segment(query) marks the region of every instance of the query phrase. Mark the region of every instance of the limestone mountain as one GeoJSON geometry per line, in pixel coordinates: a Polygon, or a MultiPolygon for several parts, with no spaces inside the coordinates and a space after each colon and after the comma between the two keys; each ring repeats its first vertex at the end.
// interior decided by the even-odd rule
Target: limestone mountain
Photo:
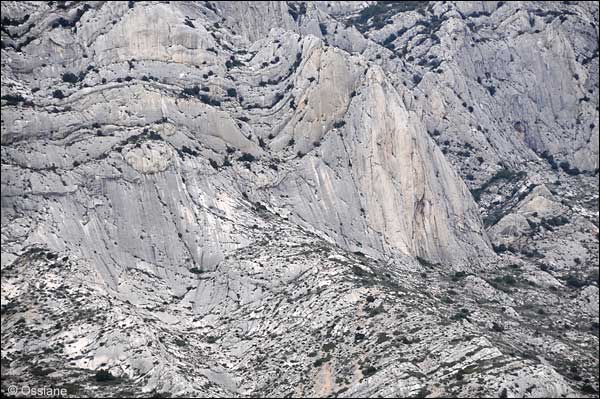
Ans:
{"type": "Polygon", "coordinates": [[[53,386],[81,396],[415,396],[598,396],[598,4],[587,2],[109,2],[2,2],[2,150],[2,393],[12,386],[53,386]]]}

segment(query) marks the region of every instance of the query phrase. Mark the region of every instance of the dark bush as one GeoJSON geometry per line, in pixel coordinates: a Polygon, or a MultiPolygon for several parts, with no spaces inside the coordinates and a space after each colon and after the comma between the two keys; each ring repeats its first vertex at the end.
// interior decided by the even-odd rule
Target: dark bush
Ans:
{"type": "Polygon", "coordinates": [[[582,386],[582,392],[589,394],[597,394],[597,392],[596,390],[591,384],[587,383],[582,386]]]}
{"type": "Polygon", "coordinates": [[[62,79],[65,82],[73,84],[78,82],[79,81],[79,77],[76,75],[70,72],[67,72],[63,74],[62,79]]]}
{"type": "Polygon", "coordinates": [[[71,26],[71,22],[63,17],[61,17],[52,23],[52,28],[56,28],[61,27],[66,28],[71,26]]]}
{"type": "Polygon", "coordinates": [[[233,56],[231,56],[231,57],[225,64],[228,70],[234,67],[244,65],[233,56]]]}
{"type": "Polygon", "coordinates": [[[416,260],[423,266],[428,267],[433,266],[435,265],[428,260],[420,256],[416,256],[416,260]]]}
{"type": "Polygon", "coordinates": [[[574,288],[580,288],[586,286],[586,282],[578,278],[576,275],[570,274],[569,276],[568,274],[566,281],[567,285],[568,285],[574,288]]]}
{"type": "Polygon", "coordinates": [[[182,93],[187,96],[198,96],[200,92],[200,88],[196,85],[190,88],[184,88],[182,93]]]}
{"type": "Polygon", "coordinates": [[[336,345],[335,342],[327,342],[329,343],[325,343],[322,347],[322,350],[326,352],[329,352],[334,349],[336,345]]]}
{"type": "Polygon", "coordinates": [[[234,88],[228,88],[227,91],[227,95],[230,97],[237,97],[237,90],[234,88]]]}
{"type": "Polygon", "coordinates": [[[18,94],[16,95],[8,94],[1,97],[1,99],[6,101],[6,105],[16,105],[20,103],[21,102],[25,102],[25,98],[22,96],[18,94]]]}
{"type": "Polygon", "coordinates": [[[21,19],[15,19],[4,16],[2,18],[1,23],[2,27],[11,26],[18,26],[28,21],[30,16],[31,15],[27,14],[21,19]]]}
{"type": "Polygon", "coordinates": [[[469,320],[468,319],[468,317],[470,313],[468,309],[464,308],[462,308],[456,314],[451,317],[451,319],[457,321],[465,319],[469,320]]]}
{"type": "Polygon", "coordinates": [[[568,161],[564,161],[559,164],[559,165],[562,170],[566,173],[572,176],[575,176],[580,174],[582,172],[576,167],[571,168],[570,164],[568,161]]]}
{"type": "Polygon", "coordinates": [[[558,216],[554,216],[550,218],[546,218],[542,219],[541,224],[545,227],[549,229],[551,229],[551,227],[559,227],[569,223],[569,220],[564,216],[560,215],[558,216]]]}
{"type": "Polygon", "coordinates": [[[63,99],[65,97],[62,91],[57,89],[53,91],[52,96],[57,99],[63,99]]]}
{"type": "Polygon", "coordinates": [[[45,369],[41,367],[37,366],[30,369],[31,373],[35,376],[42,377],[44,377],[56,371],[56,370],[49,368],[45,369]]]}
{"type": "Polygon", "coordinates": [[[456,282],[460,280],[466,276],[467,274],[463,271],[457,271],[459,272],[455,272],[451,278],[452,281],[456,282]]]}
{"type": "Polygon", "coordinates": [[[375,367],[371,366],[363,366],[361,369],[361,371],[364,377],[368,377],[375,374],[377,371],[377,369],[375,367]]]}
{"type": "Polygon", "coordinates": [[[220,106],[221,104],[219,100],[213,99],[206,95],[202,94],[199,98],[201,99],[199,100],[205,104],[216,106],[220,106]]]}
{"type": "Polygon", "coordinates": [[[313,362],[313,366],[315,367],[319,367],[323,364],[327,362],[331,359],[331,355],[327,354],[327,356],[320,358],[313,362]]]}
{"type": "Polygon", "coordinates": [[[181,153],[186,154],[193,156],[198,156],[199,154],[198,152],[184,145],[181,149],[181,153]]]}
{"type": "Polygon", "coordinates": [[[111,381],[115,379],[115,378],[109,371],[104,369],[101,369],[96,372],[95,376],[95,380],[98,382],[102,382],[111,381]]]}
{"type": "Polygon", "coordinates": [[[256,160],[256,157],[253,155],[249,153],[243,153],[238,159],[239,161],[246,162],[252,162],[256,160]]]}
{"type": "Polygon", "coordinates": [[[512,275],[507,275],[500,277],[496,277],[494,280],[495,282],[500,283],[507,285],[516,285],[517,281],[512,275]]]}

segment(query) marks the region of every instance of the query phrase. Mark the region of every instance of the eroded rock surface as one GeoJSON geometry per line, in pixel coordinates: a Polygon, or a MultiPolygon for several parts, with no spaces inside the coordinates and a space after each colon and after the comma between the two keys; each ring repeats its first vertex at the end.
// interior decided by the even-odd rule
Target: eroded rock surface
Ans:
{"type": "Polygon", "coordinates": [[[2,390],[18,383],[64,386],[77,395],[160,394],[207,396],[448,396],[559,397],[598,394],[598,5],[578,2],[2,2],[2,390]],[[119,378],[104,386],[92,377],[102,368],[119,378]]]}

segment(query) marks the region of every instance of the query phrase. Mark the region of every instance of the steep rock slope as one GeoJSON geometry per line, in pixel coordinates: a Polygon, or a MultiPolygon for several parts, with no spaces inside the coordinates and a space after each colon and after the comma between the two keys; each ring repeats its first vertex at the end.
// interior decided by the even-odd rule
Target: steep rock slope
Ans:
{"type": "MultiPolygon", "coordinates": [[[[223,40],[201,28],[209,23],[197,7],[151,4],[128,8],[123,2],[95,8],[83,6],[75,11],[86,28],[67,30],[53,25],[11,58],[6,75],[16,86],[23,84],[40,86],[31,99],[4,110],[3,141],[10,145],[4,152],[7,162],[7,194],[17,180],[32,181],[27,171],[51,175],[33,192],[53,192],[56,185],[51,179],[66,179],[60,199],[52,198],[43,213],[57,215],[59,221],[44,224],[39,241],[46,242],[48,233],[63,241],[55,250],[78,245],[110,270],[107,259],[116,256],[114,268],[124,263],[129,250],[149,261],[153,241],[122,240],[124,233],[159,236],[159,228],[167,238],[159,250],[172,268],[181,267],[187,255],[201,268],[213,268],[223,256],[222,242],[236,241],[191,203],[200,199],[186,192],[186,186],[214,199],[213,184],[232,188],[247,185],[254,196],[279,204],[272,196],[285,197],[282,206],[291,210],[293,216],[351,250],[362,244],[375,253],[400,252],[438,260],[466,260],[470,255],[486,251],[486,241],[469,193],[448,166],[415,117],[410,115],[381,71],[338,50],[324,47],[318,39],[285,34],[253,44],[261,48],[237,57],[223,40]],[[233,159],[247,153],[261,164],[245,175],[222,166],[229,148],[233,159]],[[44,51],[53,57],[40,73],[21,74],[22,65],[31,65],[30,57],[39,60],[44,51]],[[188,248],[176,235],[192,228],[197,240],[188,248]],[[106,19],[112,14],[114,29],[99,34],[94,24],[106,19]],[[182,175],[200,169],[204,187],[192,180],[183,184],[182,175]],[[262,164],[274,160],[281,163],[277,170],[263,172],[262,164]],[[176,218],[186,211],[195,214],[186,227],[176,218]],[[114,248],[114,233],[125,250],[114,248]],[[30,158],[29,151],[44,152],[44,156],[30,158]],[[298,52],[295,60],[283,55],[298,52]],[[160,27],[147,34],[148,25],[160,27]],[[142,215],[131,208],[148,209],[142,215]],[[72,224],[87,218],[85,226],[72,224]],[[191,160],[197,152],[206,156],[191,160]]],[[[225,189],[224,195],[240,200],[241,190],[225,189]]],[[[211,200],[218,210],[223,202],[211,200]]],[[[47,14],[38,15],[46,23],[47,14]]]]}
{"type": "Polygon", "coordinates": [[[66,383],[69,392],[90,395],[170,393],[180,395],[329,395],[346,396],[501,395],[566,396],[592,392],[598,388],[597,281],[590,266],[597,257],[598,214],[589,209],[597,202],[597,103],[597,56],[590,44],[597,35],[597,7],[582,5],[549,6],[538,12],[535,4],[462,3],[292,2],[56,2],[2,3],[2,351],[3,383],[66,383]],[[104,367],[121,379],[107,386],[89,377],[104,367]],[[523,15],[534,15],[534,23],[548,28],[519,33],[523,15]],[[580,77],[559,87],[543,83],[574,71],[580,77]],[[576,281],[567,279],[572,255],[579,254],[576,281]],[[574,186],[583,192],[595,186],[596,198],[570,194],[574,186]],[[572,224],[550,218],[553,211],[576,219],[572,224]],[[507,69],[492,54],[517,60],[507,69]],[[561,187],[553,181],[565,173],[571,180],[561,187]],[[527,161],[527,177],[512,170],[527,161]],[[507,82],[490,91],[491,80],[507,82]],[[577,102],[585,86],[590,98],[577,102]]]}

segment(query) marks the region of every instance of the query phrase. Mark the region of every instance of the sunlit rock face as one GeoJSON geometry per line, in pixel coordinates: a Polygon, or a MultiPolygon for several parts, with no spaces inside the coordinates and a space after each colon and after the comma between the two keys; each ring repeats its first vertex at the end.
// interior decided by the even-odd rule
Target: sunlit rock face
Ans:
{"type": "Polygon", "coordinates": [[[598,389],[598,5],[585,2],[3,2],[2,7],[2,355],[3,393],[20,377],[32,386],[67,383],[71,393],[87,396],[125,393],[212,396],[593,396],[598,389]],[[107,370],[118,379],[107,387],[93,377],[98,370],[107,370]]]}

